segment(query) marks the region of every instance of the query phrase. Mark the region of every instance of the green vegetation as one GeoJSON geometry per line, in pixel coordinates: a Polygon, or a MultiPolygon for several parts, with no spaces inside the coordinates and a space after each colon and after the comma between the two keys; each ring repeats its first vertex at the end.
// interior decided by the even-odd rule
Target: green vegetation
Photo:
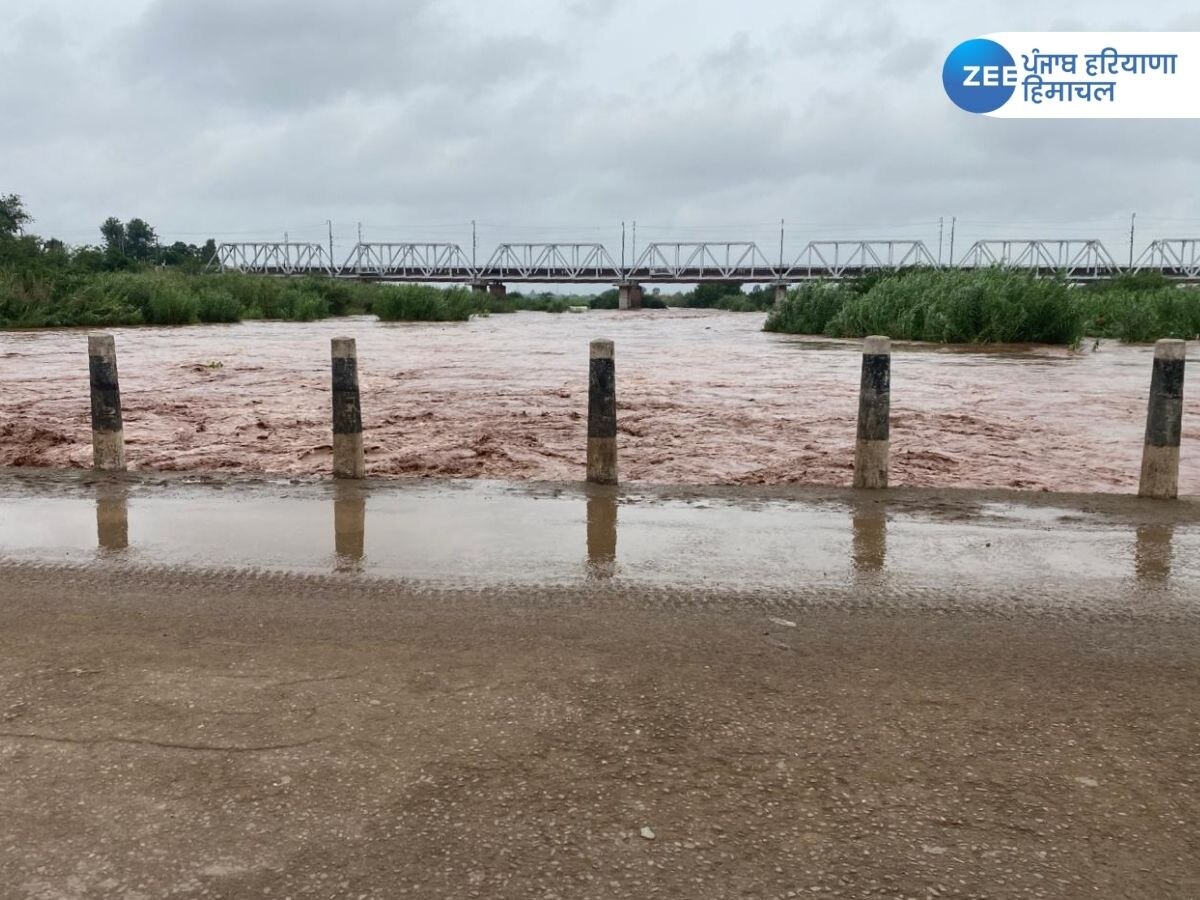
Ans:
{"type": "Polygon", "coordinates": [[[562,313],[574,305],[587,305],[589,297],[583,296],[574,298],[545,291],[527,294],[517,291],[510,291],[503,297],[488,297],[486,303],[489,312],[501,314],[527,310],[554,313],[562,313]]]}
{"type": "Polygon", "coordinates": [[[1172,286],[1157,276],[1128,276],[1076,289],[1060,278],[1038,278],[1023,272],[997,268],[978,272],[949,271],[928,269],[889,273],[856,282],[807,284],[790,292],[782,304],[771,312],[764,327],[767,331],[847,337],[884,334],[897,339],[952,343],[1052,343],[1074,345],[1084,336],[1113,337],[1126,341],[1150,341],[1163,337],[1193,337],[1200,333],[1200,291],[1172,286]]]}
{"type": "Polygon", "coordinates": [[[1166,280],[1157,272],[1121,276],[1112,280],[1088,286],[1076,292],[1085,334],[1101,337],[1114,337],[1126,342],[1149,342],[1162,338],[1177,338],[1192,339],[1200,335],[1200,289],[1179,287],[1166,280]]]}
{"type": "Polygon", "coordinates": [[[378,290],[369,308],[383,321],[465,321],[473,314],[485,311],[481,298],[470,289],[461,287],[439,288],[416,284],[402,284],[390,286],[374,286],[378,290]]]}
{"type": "Polygon", "coordinates": [[[686,308],[707,308],[738,312],[760,312],[772,308],[774,300],[774,288],[770,286],[757,285],[748,293],[743,293],[741,282],[711,282],[697,285],[692,291],[673,295],[667,301],[667,305],[686,308]]]}
{"type": "MultiPolygon", "coordinates": [[[[205,271],[217,251],[215,243],[161,245],[153,227],[139,217],[123,222],[111,216],[100,227],[101,245],[69,248],[60,241],[24,233],[33,220],[18,195],[0,195],[0,328],[231,323],[250,318],[305,321],[350,314],[374,314],[384,321],[464,321],[473,315],[528,310],[559,312],[584,303],[593,309],[617,309],[619,292],[614,288],[589,296],[563,296],[544,291],[495,297],[460,287],[439,288],[425,285],[388,285],[321,278],[284,279],[205,271]]],[[[1129,275],[1077,288],[1060,278],[1037,278],[1023,272],[998,268],[978,272],[923,269],[878,273],[852,282],[807,284],[790,292],[779,308],[774,307],[774,286],[764,284],[744,293],[740,283],[709,283],[670,296],[654,286],[643,296],[643,308],[678,307],[770,312],[764,327],[769,331],[854,338],[878,332],[899,339],[945,343],[1036,342],[1076,345],[1085,335],[1145,343],[1164,337],[1200,337],[1200,289],[1175,286],[1156,273],[1129,275]]]]}
{"type": "MultiPolygon", "coordinates": [[[[587,303],[591,309],[614,310],[619,308],[619,289],[611,288],[587,298],[587,303]]],[[[667,309],[669,297],[663,298],[658,287],[644,291],[642,301],[642,307],[646,309],[667,309]]]]}
{"type": "Polygon", "coordinates": [[[162,248],[152,226],[138,218],[124,223],[110,216],[100,227],[103,245],[68,249],[62,242],[23,233],[32,220],[17,195],[0,196],[0,328],[137,325],[181,325],[197,323],[229,323],[247,319],[310,321],[333,315],[373,313],[388,321],[460,321],[488,311],[483,297],[463,288],[440,289],[421,285],[393,286],[318,278],[282,279],[203,271],[217,251],[213,239],[200,246],[178,243],[162,248]]]}

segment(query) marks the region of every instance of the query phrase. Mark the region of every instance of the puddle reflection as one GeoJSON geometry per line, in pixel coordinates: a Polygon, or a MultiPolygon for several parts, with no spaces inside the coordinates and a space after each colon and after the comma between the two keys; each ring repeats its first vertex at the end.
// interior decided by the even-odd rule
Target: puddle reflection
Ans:
{"type": "Polygon", "coordinates": [[[886,557],[886,548],[887,526],[886,517],[880,510],[869,513],[864,512],[852,514],[852,559],[854,569],[859,572],[878,572],[884,568],[886,557]]]}
{"type": "Polygon", "coordinates": [[[1100,525],[1084,517],[1065,518],[1059,508],[996,508],[966,519],[912,512],[902,503],[866,497],[842,504],[696,502],[672,497],[647,503],[620,490],[595,485],[551,495],[541,489],[528,494],[496,485],[381,488],[349,483],[289,489],[281,496],[265,489],[247,489],[244,498],[192,485],[156,494],[134,484],[103,481],[86,485],[75,497],[18,497],[0,504],[0,555],[48,559],[97,558],[119,564],[140,563],[257,568],[418,579],[533,584],[699,584],[749,590],[787,590],[819,583],[876,589],[885,583],[1038,585],[1050,577],[1179,587],[1198,577],[1200,532],[1187,523],[1100,525]],[[372,552],[367,555],[365,536],[368,507],[372,520],[372,552]],[[625,533],[618,567],[618,526],[625,533]]]}
{"type": "Polygon", "coordinates": [[[335,571],[352,571],[361,568],[364,559],[366,496],[362,489],[354,485],[339,484],[335,485],[334,507],[335,571]]]}
{"type": "Polygon", "coordinates": [[[1174,531],[1173,525],[1139,525],[1136,530],[1136,541],[1134,558],[1136,577],[1141,580],[1160,581],[1170,577],[1173,551],[1172,546],[1174,531]]]}
{"type": "Polygon", "coordinates": [[[99,485],[96,491],[96,519],[98,547],[102,553],[124,551],[129,547],[128,532],[128,491],[124,485],[99,485]]]}
{"type": "Polygon", "coordinates": [[[616,570],[617,517],[617,497],[611,493],[601,494],[589,494],[586,502],[587,514],[586,540],[587,544],[587,557],[586,566],[588,577],[595,579],[611,579],[616,570]]]}

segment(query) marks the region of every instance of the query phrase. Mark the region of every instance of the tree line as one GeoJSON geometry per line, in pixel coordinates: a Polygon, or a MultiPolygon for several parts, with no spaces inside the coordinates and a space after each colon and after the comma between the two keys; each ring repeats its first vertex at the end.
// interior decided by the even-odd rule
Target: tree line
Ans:
{"type": "Polygon", "coordinates": [[[163,246],[154,228],[142,218],[135,217],[123,222],[115,217],[109,217],[99,227],[101,243],[70,247],[57,238],[43,238],[27,232],[27,227],[35,221],[18,194],[0,195],[0,266],[11,269],[44,271],[70,269],[81,272],[123,271],[151,267],[175,267],[185,270],[198,271],[207,265],[216,255],[216,242],[210,238],[201,246],[180,241],[163,246]]]}

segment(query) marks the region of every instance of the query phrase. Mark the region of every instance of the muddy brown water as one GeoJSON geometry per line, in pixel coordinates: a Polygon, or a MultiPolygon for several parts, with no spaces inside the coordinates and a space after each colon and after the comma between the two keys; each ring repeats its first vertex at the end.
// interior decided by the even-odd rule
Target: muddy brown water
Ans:
{"type": "MultiPolygon", "coordinates": [[[[255,322],[226,326],[116,329],[130,467],[145,470],[205,470],[318,475],[331,470],[329,338],[352,335],[358,342],[369,475],[565,480],[583,477],[586,438],[588,341],[601,336],[616,340],[622,478],[628,481],[686,484],[848,484],[851,475],[860,359],[857,342],[764,334],[762,315],[675,310],[570,314],[518,313],[449,324],[384,324],[366,316],[307,324],[255,322]]],[[[892,379],[892,479],[894,484],[1123,492],[1136,487],[1151,363],[1151,347],[1088,342],[1080,353],[1049,347],[945,348],[913,344],[895,344],[892,379]]],[[[85,331],[61,330],[0,334],[0,465],[83,467],[91,464],[85,331]]],[[[1185,409],[1180,490],[1194,494],[1200,486],[1200,457],[1187,449],[1200,434],[1200,419],[1191,403],[1185,409]]]]}

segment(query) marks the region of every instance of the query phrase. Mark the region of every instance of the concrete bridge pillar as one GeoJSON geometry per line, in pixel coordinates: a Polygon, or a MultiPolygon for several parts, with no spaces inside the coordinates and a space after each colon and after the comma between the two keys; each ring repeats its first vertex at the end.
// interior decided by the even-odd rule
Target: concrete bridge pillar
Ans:
{"type": "Polygon", "coordinates": [[[779,307],[787,296],[788,285],[783,283],[779,283],[774,286],[774,306],[779,307]]]}
{"type": "Polygon", "coordinates": [[[472,290],[477,293],[487,293],[492,297],[501,298],[505,297],[507,292],[506,284],[499,282],[491,282],[477,281],[471,283],[472,290]]]}
{"type": "Polygon", "coordinates": [[[621,283],[618,288],[618,308],[621,310],[633,310],[642,308],[643,289],[639,284],[633,283],[621,283]]]}

